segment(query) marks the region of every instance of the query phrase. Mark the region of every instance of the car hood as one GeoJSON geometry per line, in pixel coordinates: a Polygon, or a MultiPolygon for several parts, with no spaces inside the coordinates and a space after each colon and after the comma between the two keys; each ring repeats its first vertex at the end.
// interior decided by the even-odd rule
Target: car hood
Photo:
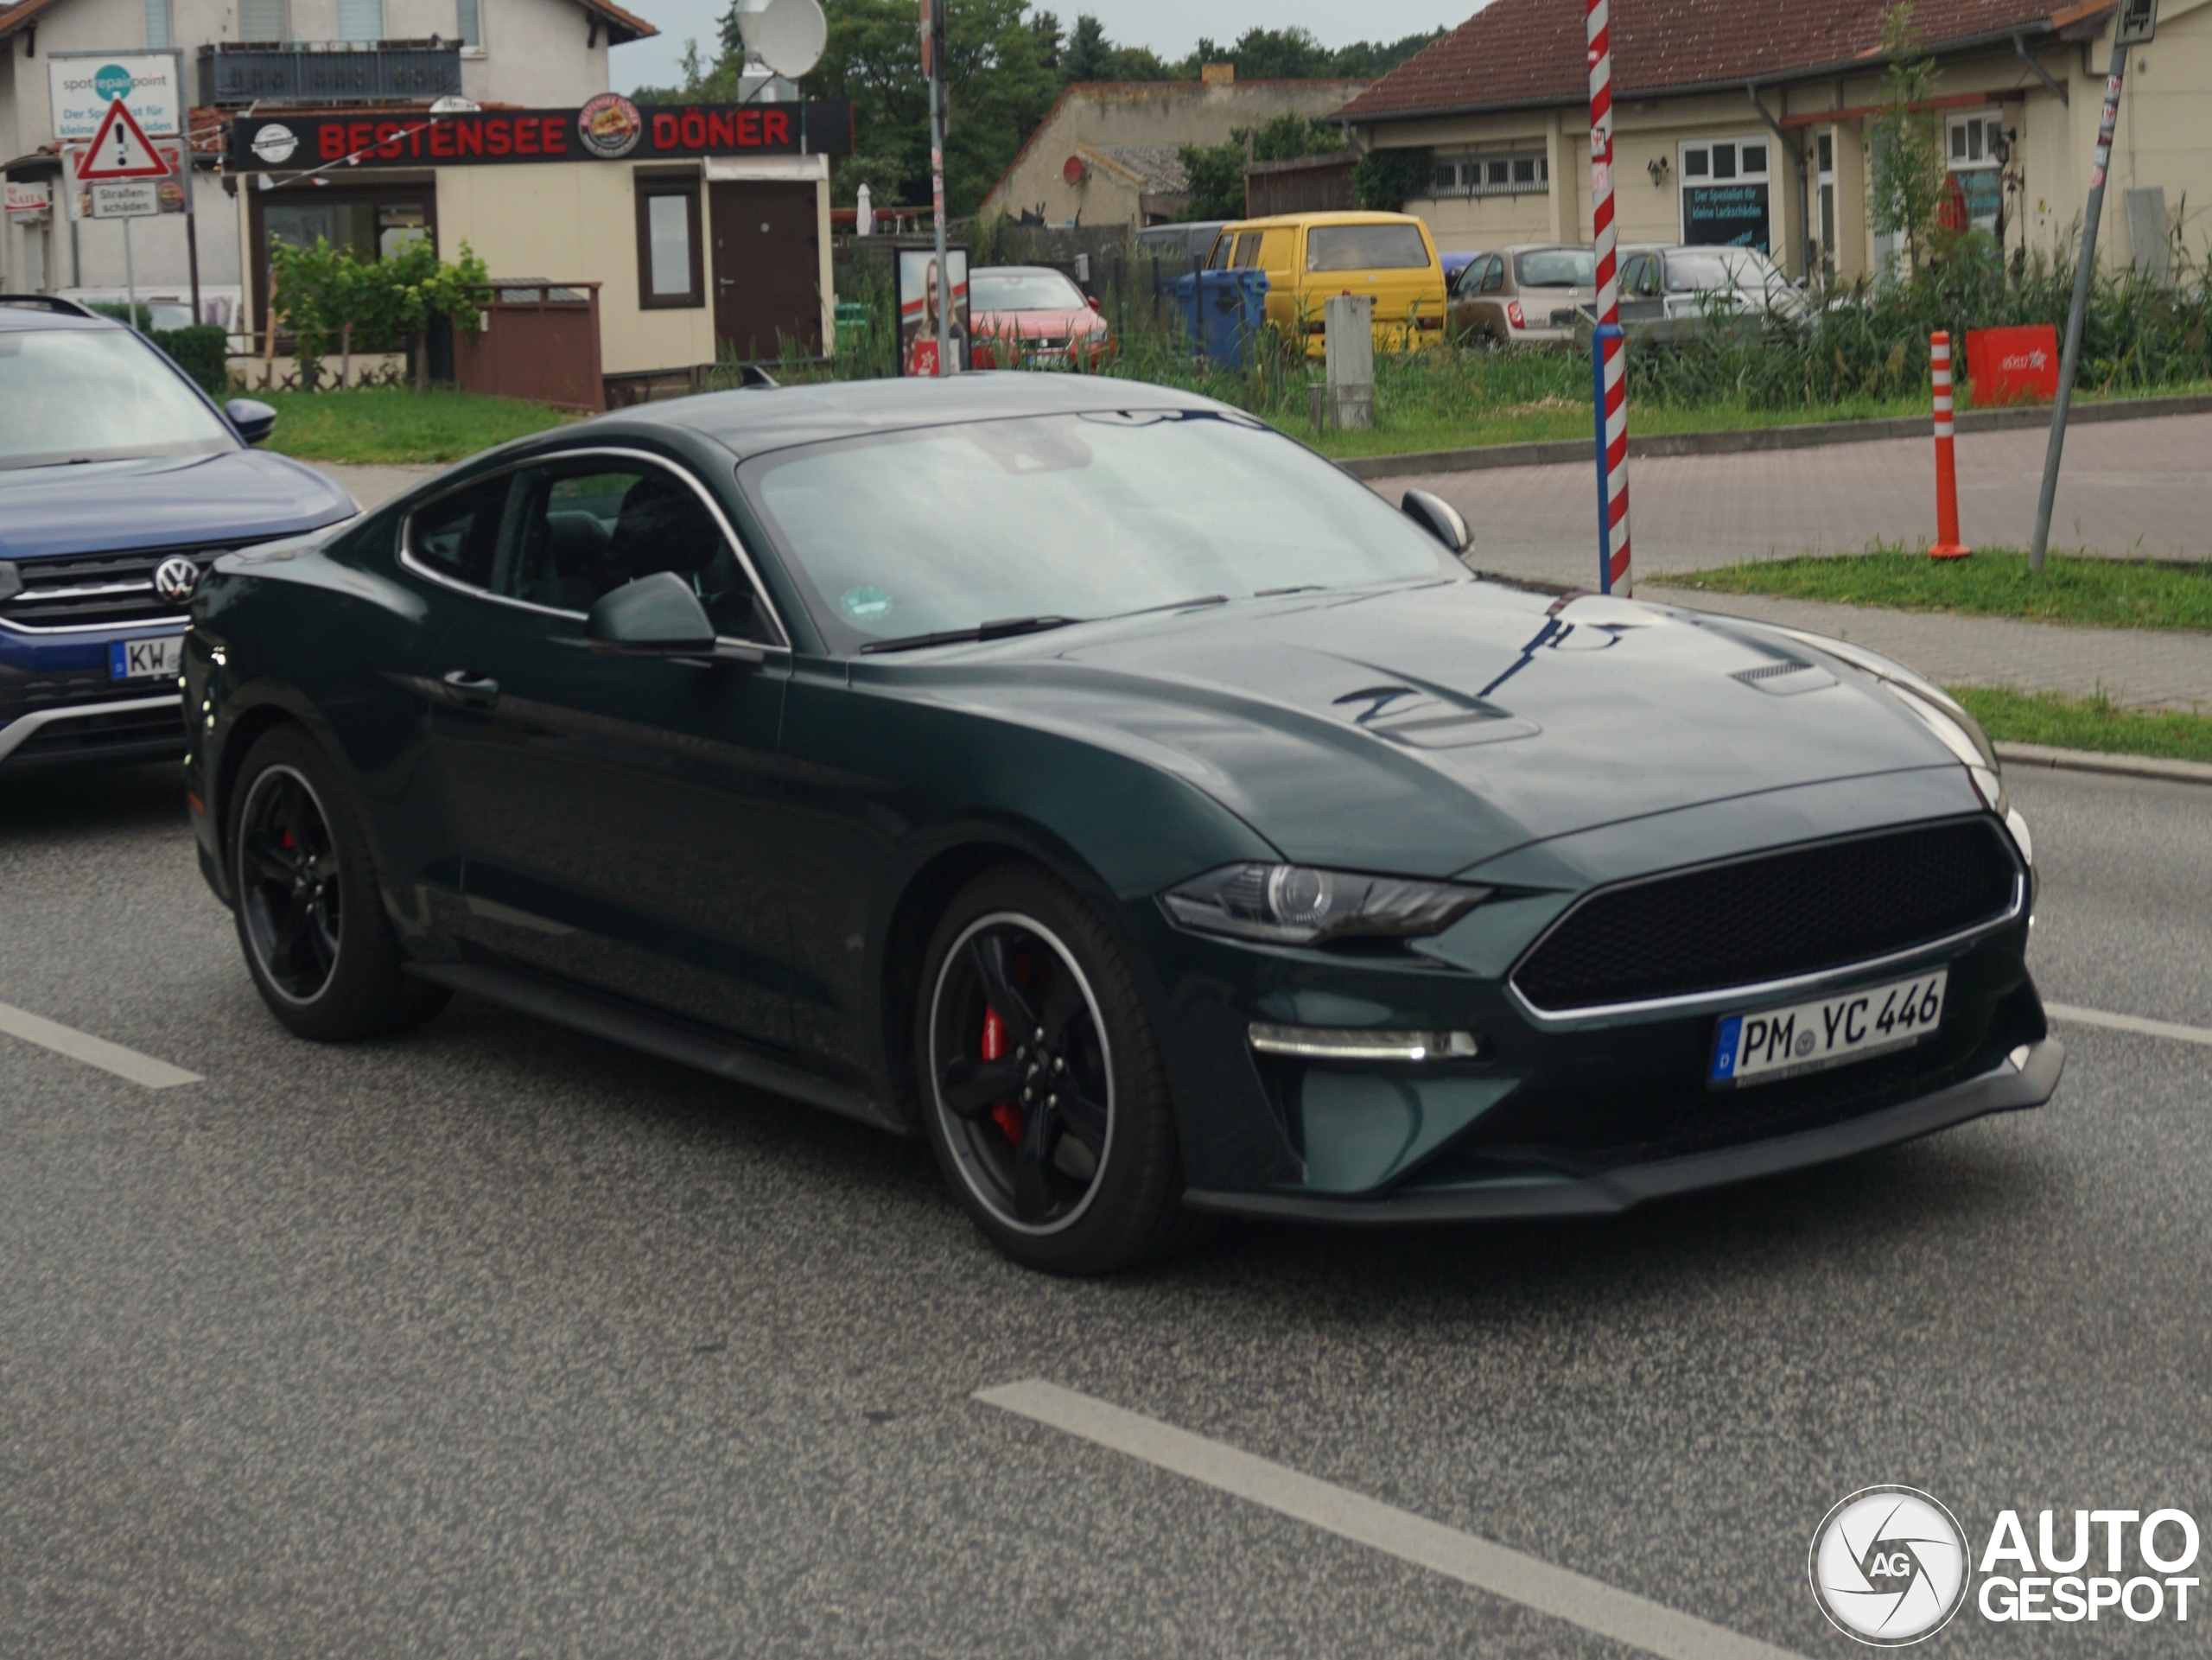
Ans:
{"type": "Polygon", "coordinates": [[[1294,862],[1445,876],[1533,842],[1711,801],[1957,762],[1875,677],[1784,633],[1736,620],[1589,595],[1557,599],[1489,582],[1458,582],[1233,606],[1007,641],[927,665],[871,662],[855,679],[906,678],[913,692],[988,709],[997,717],[1052,728],[1171,768],[1236,813],[1294,862]]]}
{"type": "Polygon", "coordinates": [[[298,462],[256,450],[241,449],[206,455],[0,472],[0,557],[12,560],[210,542],[246,543],[296,534],[352,516],[360,510],[350,494],[330,480],[298,462]]]}

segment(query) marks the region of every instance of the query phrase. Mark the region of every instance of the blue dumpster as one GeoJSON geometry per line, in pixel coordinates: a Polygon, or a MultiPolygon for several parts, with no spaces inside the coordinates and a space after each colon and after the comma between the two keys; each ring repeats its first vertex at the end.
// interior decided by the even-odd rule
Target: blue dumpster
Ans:
{"type": "Polygon", "coordinates": [[[1269,284],[1265,272],[1255,269],[1204,270],[1175,279],[1177,302],[1186,328],[1211,365],[1233,367],[1243,361],[1246,341],[1266,325],[1265,302],[1269,284]]]}

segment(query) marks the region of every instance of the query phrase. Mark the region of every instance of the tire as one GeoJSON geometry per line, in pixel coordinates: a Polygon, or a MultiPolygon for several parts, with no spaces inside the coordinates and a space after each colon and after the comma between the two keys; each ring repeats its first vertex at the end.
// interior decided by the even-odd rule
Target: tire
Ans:
{"type": "Polygon", "coordinates": [[[442,1008],[449,993],[406,977],[404,952],[384,909],[376,871],[354,804],[336,765],[302,728],[289,725],[271,729],[252,745],[236,779],[226,843],[240,945],[257,989],[276,1017],[295,1034],[321,1042],[393,1034],[417,1024],[442,1008]]]}
{"type": "Polygon", "coordinates": [[[955,899],[932,933],[918,988],[915,1050],[918,1093],[927,1132],[949,1186],[979,1228],[1006,1255],[1029,1268],[1071,1276],[1108,1273],[1184,1250],[1211,1229],[1209,1220],[1182,1210],[1179,1153],[1166,1074],[1124,951],[1106,924],[1065,885],[1032,866],[1004,866],[981,875],[955,899]]]}

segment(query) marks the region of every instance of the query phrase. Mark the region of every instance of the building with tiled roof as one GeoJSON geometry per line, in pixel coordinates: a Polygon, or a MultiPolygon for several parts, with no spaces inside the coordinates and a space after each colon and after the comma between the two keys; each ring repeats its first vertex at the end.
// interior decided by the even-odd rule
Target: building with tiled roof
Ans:
{"type": "Polygon", "coordinates": [[[1067,87],[982,203],[981,213],[1054,226],[1154,225],[1185,218],[1188,191],[1179,158],[1181,146],[1218,146],[1239,129],[1257,128],[1285,112],[1320,118],[1366,90],[1370,83],[1356,80],[1079,83],[1067,87]]]}
{"type": "MultiPolygon", "coordinates": [[[[1616,204],[1623,241],[1738,243],[1765,249],[1795,275],[1816,261],[1847,277],[1874,268],[1888,249],[1872,232],[1868,206],[1874,119],[1884,105],[1884,0],[1806,0],[1788,8],[1750,0],[1612,0],[1616,204]]],[[[1581,0],[1496,0],[1338,111],[1363,149],[1422,147],[1434,160],[1430,191],[1408,203],[1446,248],[1489,248],[1521,241],[1588,241],[1592,234],[1585,9],[1581,0]]],[[[1920,0],[1914,15],[1916,41],[1940,66],[1932,108],[1943,122],[1948,161],[1969,215],[2012,245],[2056,246],[2073,232],[2084,204],[2115,9],[2104,0],[2053,11],[2049,0],[1920,0]]],[[[2202,112],[2212,84],[2212,0],[2163,0],[2158,39],[2130,66],[2103,245],[2115,261],[2150,258],[2186,199],[2212,200],[2212,127],[2202,112]]]]}

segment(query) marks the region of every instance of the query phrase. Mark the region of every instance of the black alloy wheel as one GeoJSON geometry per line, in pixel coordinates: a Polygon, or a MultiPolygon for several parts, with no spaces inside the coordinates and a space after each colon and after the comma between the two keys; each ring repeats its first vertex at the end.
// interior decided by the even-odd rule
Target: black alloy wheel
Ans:
{"type": "Polygon", "coordinates": [[[234,897],[236,925],[250,973],[269,1008],[294,1034],[318,1040],[339,1040],[400,1031],[438,1012],[450,994],[406,976],[404,953],[385,908],[372,859],[341,769],[302,728],[287,725],[269,730],[253,743],[236,778],[225,845],[234,897]]]}
{"type": "Polygon", "coordinates": [[[1179,1146],[1161,1066],[1126,957],[1112,931],[1071,890],[1040,870],[1009,865],[977,877],[940,919],[925,960],[917,1021],[916,1066],[926,1128],[950,1186],[982,1230],[1007,1254],[1032,1267],[1071,1275],[1106,1272],[1180,1248],[1207,1225],[1181,1210],[1179,1146]]]}
{"type": "Polygon", "coordinates": [[[936,1098],[966,1183],[1003,1224],[1030,1233],[1058,1232],[1079,1218],[1096,1194],[1110,1153],[1114,1098],[1109,1053],[1094,995],[1066,946],[1039,921],[1012,913],[995,913],[972,921],[956,941],[940,971],[932,1021],[936,1098]]]}
{"type": "Polygon", "coordinates": [[[243,925],[262,979],[281,997],[298,1004],[310,1004],[327,988],[338,965],[344,905],[338,855],[327,815],[311,785],[296,768],[279,763],[258,773],[241,810],[238,840],[239,900],[243,925]]]}

